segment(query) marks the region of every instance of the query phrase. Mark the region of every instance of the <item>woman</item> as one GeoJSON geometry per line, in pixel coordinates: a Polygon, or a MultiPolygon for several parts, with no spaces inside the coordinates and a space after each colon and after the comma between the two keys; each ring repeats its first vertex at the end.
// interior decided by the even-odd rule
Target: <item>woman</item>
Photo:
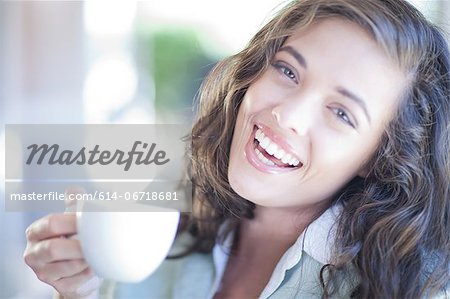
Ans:
{"type": "MultiPolygon", "coordinates": [[[[203,84],[200,95],[198,118],[192,132],[192,175],[194,186],[194,210],[179,236],[174,253],[147,282],[150,286],[147,295],[153,298],[255,298],[321,298],[418,298],[444,295],[449,281],[450,257],[450,128],[450,55],[443,35],[407,2],[398,0],[302,0],[291,3],[258,32],[243,51],[219,63],[203,84]]],[[[57,270],[44,260],[44,254],[39,245],[60,234],[75,233],[73,215],[54,217],[53,234],[39,221],[28,229],[29,243],[25,256],[27,262],[42,280],[52,285],[62,294],[74,289],[92,275],[82,260],[69,271],[57,270]]],[[[75,257],[83,257],[73,240],[71,245],[75,257]]],[[[46,261],[57,262],[57,254],[46,261]]]]}

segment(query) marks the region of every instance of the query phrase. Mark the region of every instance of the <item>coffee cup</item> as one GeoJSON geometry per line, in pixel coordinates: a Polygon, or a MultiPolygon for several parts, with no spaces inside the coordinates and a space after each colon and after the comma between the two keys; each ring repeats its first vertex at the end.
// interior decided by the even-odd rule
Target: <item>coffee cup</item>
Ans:
{"type": "Polygon", "coordinates": [[[82,202],[77,209],[77,221],[78,237],[85,259],[97,275],[104,278],[122,282],[140,282],[157,269],[168,253],[176,235],[180,213],[176,210],[134,203],[128,203],[133,206],[131,211],[123,210],[127,212],[117,211],[117,208],[102,202],[82,202]]]}

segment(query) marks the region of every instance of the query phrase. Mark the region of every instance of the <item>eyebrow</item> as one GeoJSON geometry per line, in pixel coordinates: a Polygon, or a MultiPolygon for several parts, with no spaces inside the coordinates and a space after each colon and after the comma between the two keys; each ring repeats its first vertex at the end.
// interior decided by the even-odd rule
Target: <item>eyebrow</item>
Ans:
{"type": "Polygon", "coordinates": [[[284,51],[292,55],[298,63],[306,69],[307,68],[307,64],[305,58],[297,51],[292,47],[290,46],[283,46],[283,47],[278,50],[280,51],[284,51]]]}
{"type": "Polygon", "coordinates": [[[362,109],[367,118],[369,122],[370,124],[371,122],[371,118],[368,112],[366,104],[364,100],[360,97],[356,95],[350,91],[344,88],[340,87],[338,87],[336,91],[345,97],[350,99],[357,103],[362,109]]]}

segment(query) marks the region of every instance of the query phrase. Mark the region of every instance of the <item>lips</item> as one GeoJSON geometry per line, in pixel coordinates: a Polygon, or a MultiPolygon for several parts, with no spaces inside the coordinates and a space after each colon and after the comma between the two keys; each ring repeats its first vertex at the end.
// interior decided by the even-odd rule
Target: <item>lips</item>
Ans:
{"type": "Polygon", "coordinates": [[[290,167],[288,166],[296,167],[300,165],[300,160],[296,158],[293,154],[284,149],[274,141],[264,134],[264,133],[259,127],[255,134],[255,142],[256,144],[255,151],[262,161],[267,164],[272,166],[275,165],[282,167],[290,167]]]}
{"type": "Polygon", "coordinates": [[[264,125],[258,123],[254,128],[245,149],[247,160],[257,169],[263,172],[274,173],[282,173],[292,171],[300,168],[303,166],[303,162],[291,149],[287,142],[278,135],[274,134],[272,130],[264,125]]]}

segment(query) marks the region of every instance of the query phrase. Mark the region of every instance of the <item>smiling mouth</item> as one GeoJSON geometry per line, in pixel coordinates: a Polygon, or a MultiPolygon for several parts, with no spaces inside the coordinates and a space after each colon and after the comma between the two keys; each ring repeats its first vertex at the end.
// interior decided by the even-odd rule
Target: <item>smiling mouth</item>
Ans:
{"type": "Polygon", "coordinates": [[[303,163],[298,160],[294,155],[286,151],[280,146],[264,134],[260,128],[255,127],[254,134],[254,139],[253,144],[256,155],[261,162],[268,166],[286,168],[299,168],[303,166],[303,163]]]}

